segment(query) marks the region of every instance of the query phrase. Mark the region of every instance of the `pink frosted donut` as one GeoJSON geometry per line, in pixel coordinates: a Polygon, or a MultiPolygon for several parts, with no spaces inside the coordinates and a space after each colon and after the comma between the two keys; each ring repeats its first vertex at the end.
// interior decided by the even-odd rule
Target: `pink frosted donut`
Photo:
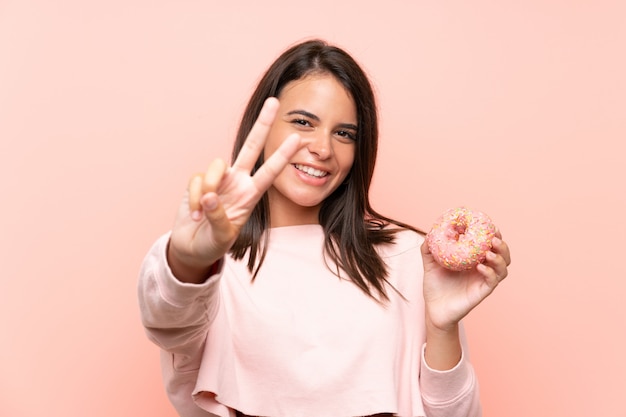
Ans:
{"type": "Polygon", "coordinates": [[[463,207],[448,210],[438,219],[426,237],[429,249],[436,261],[445,268],[455,271],[460,271],[470,269],[485,260],[486,254],[491,248],[496,229],[490,218],[486,214],[463,207]]]}

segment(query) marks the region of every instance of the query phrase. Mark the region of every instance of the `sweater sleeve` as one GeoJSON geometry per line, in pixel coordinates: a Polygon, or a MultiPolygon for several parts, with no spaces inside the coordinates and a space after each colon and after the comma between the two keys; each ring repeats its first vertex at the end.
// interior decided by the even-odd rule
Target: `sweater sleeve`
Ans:
{"type": "Polygon", "coordinates": [[[193,401],[191,395],[196,382],[211,319],[215,316],[219,302],[219,283],[221,275],[220,271],[201,284],[184,283],[175,278],[166,260],[166,251],[170,236],[168,232],[159,238],[150,249],[141,266],[138,285],[138,294],[141,319],[149,339],[162,349],[161,360],[164,382],[168,396],[181,415],[197,417],[205,417],[214,415],[199,409],[193,401]]]}
{"type": "Polygon", "coordinates": [[[482,410],[479,395],[479,389],[473,366],[469,363],[467,342],[461,326],[461,337],[463,350],[461,359],[454,368],[446,371],[434,370],[427,365],[424,354],[426,343],[422,348],[421,359],[420,386],[425,412],[428,417],[482,417],[482,410]]]}
{"type": "Polygon", "coordinates": [[[150,339],[165,351],[178,355],[190,356],[199,351],[206,337],[211,318],[215,315],[219,301],[218,285],[221,271],[211,277],[201,284],[191,284],[180,281],[173,275],[166,259],[166,251],[169,240],[169,233],[160,237],[154,244],[143,261],[140,272],[138,289],[139,303],[142,322],[150,339]]]}

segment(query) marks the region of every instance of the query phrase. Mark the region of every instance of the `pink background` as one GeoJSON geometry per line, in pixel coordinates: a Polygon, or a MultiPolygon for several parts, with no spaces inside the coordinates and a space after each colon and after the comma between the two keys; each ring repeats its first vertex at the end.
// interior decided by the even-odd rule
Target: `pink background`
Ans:
{"type": "Polygon", "coordinates": [[[308,37],[321,36],[350,50],[370,73],[380,100],[382,127],[380,159],[371,196],[376,209],[426,229],[443,209],[462,204],[482,209],[496,220],[514,253],[510,276],[493,295],[466,319],[486,416],[623,416],[626,387],[626,252],[626,206],[624,148],[626,141],[626,8],[622,1],[407,1],[225,2],[158,0],[0,0],[0,251],[2,274],[0,282],[0,416],[175,416],[161,385],[157,348],[145,338],[139,320],[135,289],[140,261],[154,239],[169,228],[189,175],[204,168],[213,157],[227,157],[242,108],[262,71],[286,46],[308,37]]]}

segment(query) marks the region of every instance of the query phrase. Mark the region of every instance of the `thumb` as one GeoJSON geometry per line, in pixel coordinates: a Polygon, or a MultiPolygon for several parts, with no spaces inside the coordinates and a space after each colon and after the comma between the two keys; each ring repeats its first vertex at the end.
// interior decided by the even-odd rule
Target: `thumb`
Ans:
{"type": "Polygon", "coordinates": [[[426,240],[425,239],[421,246],[421,252],[423,260],[424,268],[427,270],[433,267],[437,264],[432,254],[428,245],[428,241],[426,240]]]}

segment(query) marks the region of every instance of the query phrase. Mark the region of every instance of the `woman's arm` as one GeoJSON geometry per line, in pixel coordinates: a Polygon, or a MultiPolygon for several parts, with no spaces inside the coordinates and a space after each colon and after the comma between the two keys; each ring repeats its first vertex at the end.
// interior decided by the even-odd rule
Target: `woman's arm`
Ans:
{"type": "Polygon", "coordinates": [[[427,341],[423,348],[422,355],[422,362],[420,376],[420,388],[425,412],[428,417],[480,417],[482,413],[479,392],[479,386],[473,367],[469,361],[467,341],[461,322],[457,327],[456,335],[446,335],[443,339],[453,339],[452,346],[447,346],[447,340],[436,340],[427,341]],[[429,360],[437,361],[442,360],[448,365],[456,354],[457,345],[460,353],[453,365],[444,369],[435,369],[429,360]],[[449,348],[455,352],[452,356],[445,355],[449,348]]]}
{"type": "Polygon", "coordinates": [[[488,252],[485,262],[470,270],[461,272],[450,271],[437,264],[430,253],[426,242],[422,246],[422,256],[424,263],[424,291],[426,342],[424,347],[420,380],[424,404],[429,417],[475,417],[481,415],[477,384],[473,368],[465,356],[467,351],[460,322],[468,313],[490,295],[497,286],[508,274],[508,266],[511,261],[508,245],[501,240],[501,235],[498,231],[492,243],[492,250],[488,252]]]}
{"type": "Polygon", "coordinates": [[[139,278],[138,291],[141,319],[149,338],[165,351],[179,355],[183,358],[198,355],[204,343],[211,319],[215,316],[218,303],[219,273],[212,276],[200,284],[194,284],[182,282],[175,277],[167,261],[166,253],[169,240],[169,233],[159,238],[154,244],[143,261],[139,278]]]}

